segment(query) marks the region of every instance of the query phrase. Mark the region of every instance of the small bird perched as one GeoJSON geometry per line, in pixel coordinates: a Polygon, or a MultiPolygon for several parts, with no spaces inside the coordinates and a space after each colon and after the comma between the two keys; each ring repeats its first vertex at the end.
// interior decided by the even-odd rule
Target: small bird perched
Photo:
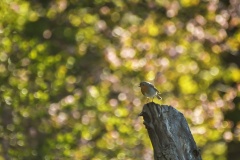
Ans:
{"type": "Polygon", "coordinates": [[[149,82],[143,81],[145,82],[141,82],[139,86],[141,89],[142,94],[148,98],[152,98],[152,103],[155,96],[160,100],[162,99],[160,95],[160,93],[154,86],[154,85],[149,82]]]}

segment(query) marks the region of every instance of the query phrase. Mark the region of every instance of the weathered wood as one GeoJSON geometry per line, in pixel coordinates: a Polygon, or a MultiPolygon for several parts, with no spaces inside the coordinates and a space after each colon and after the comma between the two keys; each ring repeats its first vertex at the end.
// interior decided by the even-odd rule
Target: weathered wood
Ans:
{"type": "Polygon", "coordinates": [[[143,117],[145,126],[148,131],[149,136],[154,150],[154,160],[201,160],[201,156],[199,150],[196,145],[186,120],[181,112],[177,111],[176,109],[171,106],[155,104],[154,102],[150,102],[152,103],[145,104],[142,111],[139,115],[143,117]]]}

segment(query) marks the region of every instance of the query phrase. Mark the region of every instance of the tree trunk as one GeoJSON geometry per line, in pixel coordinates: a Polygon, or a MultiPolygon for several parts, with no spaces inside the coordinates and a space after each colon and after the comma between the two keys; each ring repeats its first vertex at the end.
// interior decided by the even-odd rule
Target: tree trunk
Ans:
{"type": "Polygon", "coordinates": [[[187,122],[182,113],[181,113],[171,106],[155,104],[154,102],[150,102],[152,103],[145,104],[142,111],[139,115],[143,117],[145,126],[148,131],[149,136],[154,150],[154,160],[201,160],[201,156],[198,148],[197,147],[190,130],[188,126],[187,122]]]}

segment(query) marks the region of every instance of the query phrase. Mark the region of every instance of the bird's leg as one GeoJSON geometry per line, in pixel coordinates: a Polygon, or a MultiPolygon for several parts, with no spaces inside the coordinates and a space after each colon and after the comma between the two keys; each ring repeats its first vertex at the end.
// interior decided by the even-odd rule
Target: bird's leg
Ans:
{"type": "Polygon", "coordinates": [[[149,102],[149,98],[147,98],[147,104],[149,102]]]}

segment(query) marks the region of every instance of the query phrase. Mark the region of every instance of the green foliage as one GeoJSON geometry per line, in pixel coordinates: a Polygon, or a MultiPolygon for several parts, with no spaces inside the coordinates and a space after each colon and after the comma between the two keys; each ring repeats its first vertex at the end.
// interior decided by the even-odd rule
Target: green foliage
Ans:
{"type": "Polygon", "coordinates": [[[151,144],[141,118],[137,117],[146,101],[138,87],[139,82],[144,80],[153,82],[162,93],[163,103],[155,99],[155,102],[171,105],[182,111],[188,121],[197,144],[201,148],[204,159],[226,159],[228,141],[239,141],[239,132],[240,126],[238,115],[239,110],[240,84],[240,57],[239,53],[240,43],[240,20],[237,8],[239,2],[184,0],[179,1],[169,0],[144,1],[140,0],[119,1],[99,0],[92,1],[86,0],[77,0],[39,1],[1,0],[0,5],[0,110],[1,115],[0,124],[1,153],[0,159],[85,159],[98,160],[102,159],[125,160],[152,159],[152,151],[151,144]]]}

